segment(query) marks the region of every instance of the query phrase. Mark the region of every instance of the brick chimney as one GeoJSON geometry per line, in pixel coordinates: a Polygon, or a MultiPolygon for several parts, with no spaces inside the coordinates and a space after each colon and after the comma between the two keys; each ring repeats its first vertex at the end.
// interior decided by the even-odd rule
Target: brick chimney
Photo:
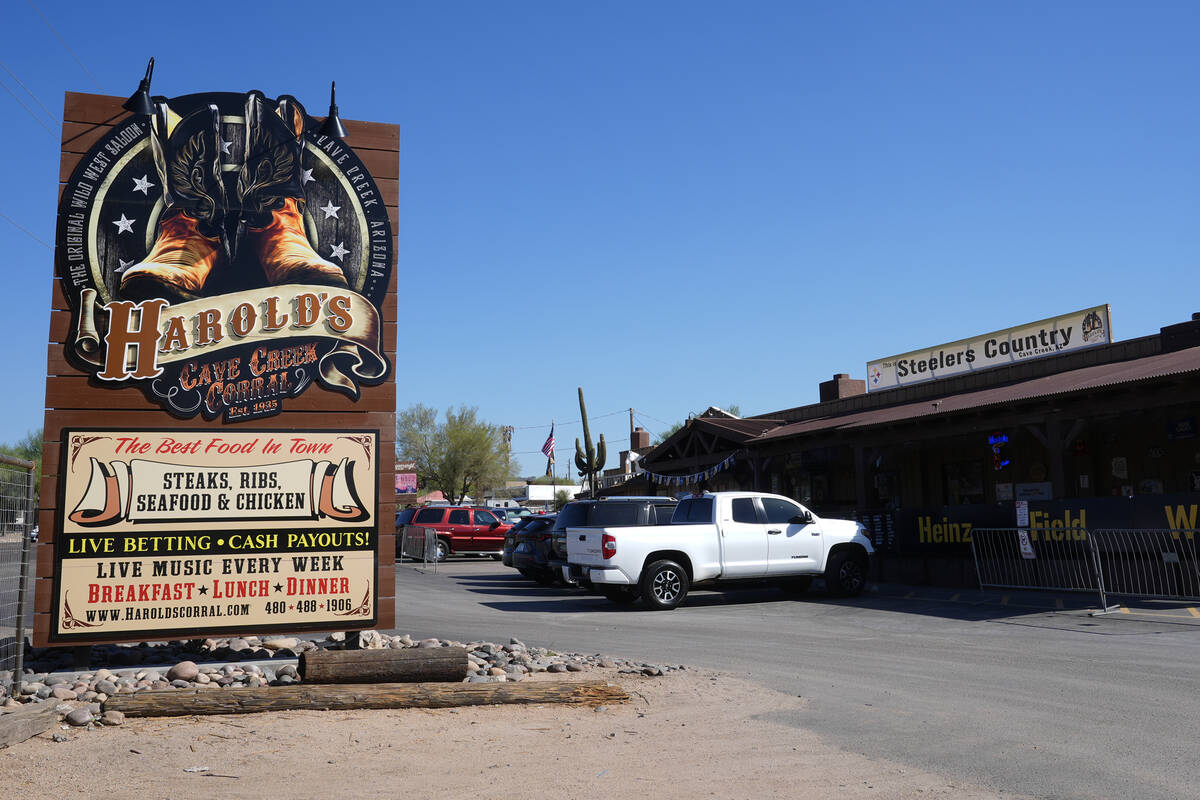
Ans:
{"type": "Polygon", "coordinates": [[[1200,345],[1200,313],[1193,313],[1191,321],[1160,328],[1160,337],[1162,352],[1166,353],[1193,347],[1200,345]]]}
{"type": "Polygon", "coordinates": [[[636,426],[631,433],[630,440],[630,449],[640,452],[650,447],[650,433],[640,426],[636,426]]]}
{"type": "Polygon", "coordinates": [[[825,402],[863,394],[866,394],[866,381],[853,379],[846,373],[836,373],[831,380],[819,383],[819,396],[820,402],[825,402]]]}

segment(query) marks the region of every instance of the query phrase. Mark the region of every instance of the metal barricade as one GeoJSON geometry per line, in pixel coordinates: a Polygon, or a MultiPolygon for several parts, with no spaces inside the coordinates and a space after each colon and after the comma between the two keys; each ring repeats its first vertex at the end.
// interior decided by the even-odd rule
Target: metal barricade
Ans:
{"type": "Polygon", "coordinates": [[[1093,559],[1089,547],[1087,531],[1081,528],[976,528],[971,530],[971,541],[980,587],[1024,589],[1043,589],[1061,591],[1096,591],[1098,587],[1093,559]]]}
{"type": "Polygon", "coordinates": [[[1098,592],[1100,613],[1107,613],[1120,607],[1107,604],[1109,594],[1161,599],[1200,600],[1200,563],[1196,530],[1139,529],[1135,530],[1066,528],[992,528],[972,530],[972,549],[980,587],[1098,592]]]}
{"type": "Polygon", "coordinates": [[[26,620],[29,608],[30,564],[32,559],[36,509],[34,501],[35,463],[0,455],[0,672],[11,672],[11,680],[3,682],[13,695],[19,685],[23,667],[26,620]]]}
{"type": "Polygon", "coordinates": [[[401,545],[399,553],[401,562],[405,558],[422,561],[425,567],[432,563],[436,572],[438,562],[436,558],[437,547],[436,530],[420,526],[404,525],[400,534],[401,545]]]}
{"type": "Polygon", "coordinates": [[[1198,559],[1197,531],[1193,529],[1178,530],[1160,529],[1098,529],[1090,532],[1102,585],[1108,593],[1141,597],[1183,600],[1200,600],[1200,563],[1198,559]]]}

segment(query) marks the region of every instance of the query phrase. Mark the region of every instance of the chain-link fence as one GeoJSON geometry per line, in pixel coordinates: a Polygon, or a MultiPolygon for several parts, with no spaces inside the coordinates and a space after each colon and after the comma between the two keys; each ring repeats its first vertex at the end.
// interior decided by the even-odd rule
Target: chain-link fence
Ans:
{"type": "Polygon", "coordinates": [[[0,686],[15,688],[23,665],[24,642],[27,631],[26,620],[30,609],[31,591],[30,564],[34,550],[33,543],[37,534],[34,500],[34,463],[0,455],[0,676],[9,680],[0,680],[0,686]]]}

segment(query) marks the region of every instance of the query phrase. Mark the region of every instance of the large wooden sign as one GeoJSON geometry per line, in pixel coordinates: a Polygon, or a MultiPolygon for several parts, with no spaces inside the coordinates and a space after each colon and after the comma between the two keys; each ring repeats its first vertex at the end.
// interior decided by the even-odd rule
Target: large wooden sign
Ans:
{"type": "Polygon", "coordinates": [[[398,127],[350,121],[347,141],[324,136],[296,99],[252,92],[203,94],[156,101],[154,115],[130,115],[116,98],[68,93],[65,106],[54,302],[49,343],[43,487],[36,601],[35,642],[42,645],[206,636],[226,633],[391,627],[394,623],[394,382],[396,290],[394,263],[398,127]]]}

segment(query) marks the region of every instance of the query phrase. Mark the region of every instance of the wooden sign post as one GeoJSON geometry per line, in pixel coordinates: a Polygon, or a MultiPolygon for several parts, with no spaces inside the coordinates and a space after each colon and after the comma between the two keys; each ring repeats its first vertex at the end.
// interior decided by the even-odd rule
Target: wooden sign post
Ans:
{"type": "Polygon", "coordinates": [[[154,114],[128,114],[117,97],[69,93],[65,100],[55,278],[47,363],[44,470],[40,496],[34,643],[63,646],[276,631],[356,630],[394,627],[394,519],[396,283],[395,264],[399,127],[348,120],[346,140],[323,135],[296,99],[252,92],[199,94],[155,101],[154,114]]]}

